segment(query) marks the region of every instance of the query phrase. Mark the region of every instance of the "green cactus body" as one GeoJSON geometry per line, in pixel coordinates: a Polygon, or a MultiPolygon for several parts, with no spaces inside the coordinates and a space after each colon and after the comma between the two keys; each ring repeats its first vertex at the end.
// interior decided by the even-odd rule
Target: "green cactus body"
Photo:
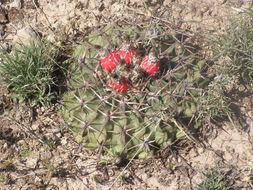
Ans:
{"type": "MultiPolygon", "coordinates": [[[[150,27],[137,28],[133,26],[126,26],[110,25],[102,30],[94,32],[86,37],[87,41],[75,48],[74,57],[83,58],[82,63],[72,65],[72,77],[69,82],[70,91],[63,98],[64,105],[62,112],[67,123],[68,123],[76,137],[77,142],[83,143],[85,147],[93,149],[98,149],[101,153],[116,156],[120,156],[146,158],[152,156],[155,150],[167,146],[177,139],[185,137],[184,133],[177,127],[173,121],[177,120],[178,124],[186,126],[190,129],[203,123],[204,111],[202,115],[198,115],[207,103],[205,100],[202,105],[200,99],[202,99],[204,94],[208,94],[208,90],[202,86],[203,82],[210,83],[209,79],[203,77],[200,72],[204,63],[199,57],[191,55],[187,55],[187,51],[170,34],[160,27],[156,27],[158,34],[151,39],[145,38],[146,32],[150,27]],[[155,78],[144,76],[143,80],[138,84],[138,88],[133,88],[125,93],[118,93],[112,90],[108,85],[108,76],[113,75],[103,71],[99,63],[99,56],[97,46],[99,46],[117,50],[125,39],[135,43],[136,47],[144,49],[143,55],[151,48],[155,47],[159,54],[163,54],[165,58],[161,65],[166,69],[160,71],[159,75],[155,78]]],[[[135,87],[134,80],[130,85],[135,87]]]]}

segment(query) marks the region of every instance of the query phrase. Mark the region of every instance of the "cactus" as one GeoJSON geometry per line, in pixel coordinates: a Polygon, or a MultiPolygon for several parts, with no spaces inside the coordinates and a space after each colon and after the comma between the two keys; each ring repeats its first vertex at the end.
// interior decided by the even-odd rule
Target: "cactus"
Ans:
{"type": "Polygon", "coordinates": [[[191,37],[169,30],[164,24],[148,25],[139,27],[131,25],[122,26],[114,23],[98,29],[87,35],[84,42],[75,48],[73,55],[79,61],[71,66],[71,78],[69,82],[69,91],[63,97],[64,106],[62,110],[63,115],[78,143],[82,143],[86,148],[97,149],[100,153],[114,156],[118,156],[146,158],[152,156],[154,152],[181,138],[186,138],[184,129],[193,132],[204,125],[207,119],[211,120],[224,113],[226,109],[223,99],[211,91],[211,80],[204,73],[205,61],[198,54],[195,47],[189,42],[191,37]],[[130,64],[122,59],[115,70],[105,70],[101,65],[101,51],[120,51],[122,44],[130,44],[136,49],[136,54],[130,64]],[[140,68],[140,61],[150,53],[156,55],[155,63],[159,68],[159,72],[154,74],[145,73],[145,69],[140,68]],[[117,80],[122,77],[129,82],[129,88],[121,92],[114,89],[109,80],[117,80]]]}

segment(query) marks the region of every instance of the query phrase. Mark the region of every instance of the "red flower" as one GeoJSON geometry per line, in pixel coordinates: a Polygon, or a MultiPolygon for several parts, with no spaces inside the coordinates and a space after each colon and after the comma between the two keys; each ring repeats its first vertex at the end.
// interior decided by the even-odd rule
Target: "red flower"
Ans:
{"type": "Polygon", "coordinates": [[[124,46],[123,44],[123,46],[119,51],[120,58],[127,64],[131,64],[133,57],[134,56],[136,52],[136,48],[132,47],[130,47],[127,45],[124,46]]]}
{"type": "Polygon", "coordinates": [[[160,61],[152,52],[151,54],[147,55],[143,58],[141,63],[140,65],[142,69],[144,69],[145,72],[150,75],[153,74],[155,74],[159,72],[160,67],[161,63],[160,65],[160,61]]]}
{"type": "Polygon", "coordinates": [[[123,78],[118,81],[116,81],[112,79],[109,81],[109,84],[112,88],[113,89],[117,92],[122,93],[127,92],[129,88],[129,83],[127,79],[125,78],[123,78]]]}
{"type": "Polygon", "coordinates": [[[109,72],[115,69],[120,61],[120,56],[118,52],[117,51],[113,51],[111,52],[104,58],[100,59],[101,67],[102,65],[103,69],[109,72]]]}

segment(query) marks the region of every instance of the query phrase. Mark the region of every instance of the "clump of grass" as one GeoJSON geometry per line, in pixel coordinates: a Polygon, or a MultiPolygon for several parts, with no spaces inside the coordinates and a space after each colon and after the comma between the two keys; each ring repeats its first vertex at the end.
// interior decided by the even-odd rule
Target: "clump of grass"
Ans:
{"type": "Polygon", "coordinates": [[[227,179],[226,178],[226,174],[223,172],[222,171],[220,167],[217,166],[209,169],[205,172],[202,174],[206,177],[205,178],[196,188],[196,190],[227,190],[231,189],[229,180],[227,179]]]}
{"type": "Polygon", "coordinates": [[[7,85],[9,87],[10,91],[14,93],[14,97],[25,100],[27,102],[33,104],[47,105],[51,103],[56,99],[57,95],[56,91],[57,85],[56,83],[57,79],[55,75],[55,71],[62,67],[57,63],[57,59],[59,54],[59,48],[55,46],[44,40],[40,40],[35,42],[34,41],[27,45],[22,44],[15,48],[10,52],[5,51],[1,53],[0,66],[0,70],[1,76],[3,80],[7,85]]]}
{"type": "Polygon", "coordinates": [[[225,33],[218,36],[214,42],[214,57],[218,60],[217,71],[223,79],[226,78],[228,83],[232,78],[249,87],[250,85],[252,88],[253,80],[253,29],[252,31],[253,25],[253,9],[248,9],[243,12],[241,16],[234,18],[229,25],[225,33]]]}

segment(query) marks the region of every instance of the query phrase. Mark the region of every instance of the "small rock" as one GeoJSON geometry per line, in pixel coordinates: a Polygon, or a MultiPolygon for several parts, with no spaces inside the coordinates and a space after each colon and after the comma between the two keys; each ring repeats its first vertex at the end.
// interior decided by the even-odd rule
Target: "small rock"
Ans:
{"type": "Polygon", "coordinates": [[[35,184],[36,182],[37,184],[42,182],[42,179],[40,178],[41,177],[35,176],[34,180],[35,184]]]}
{"type": "Polygon", "coordinates": [[[15,0],[11,3],[10,4],[10,8],[14,8],[21,9],[22,7],[22,0],[15,0]]]}
{"type": "Polygon", "coordinates": [[[27,158],[26,166],[29,168],[35,168],[37,164],[39,157],[38,155],[37,157],[32,158],[34,157],[31,158],[31,156],[28,160],[27,158]]]}
{"type": "Polygon", "coordinates": [[[67,143],[67,139],[68,138],[65,137],[61,138],[61,143],[62,145],[66,145],[67,143]]]}
{"type": "Polygon", "coordinates": [[[149,177],[146,173],[142,173],[144,174],[141,174],[140,178],[144,181],[147,181],[149,177]]]}
{"type": "Polygon", "coordinates": [[[7,13],[6,13],[5,9],[0,6],[0,24],[6,24],[8,21],[7,17],[7,13]]]}
{"type": "Polygon", "coordinates": [[[98,1],[90,1],[89,4],[89,9],[92,9],[90,10],[95,9],[100,6],[100,2],[98,1]]]}
{"type": "Polygon", "coordinates": [[[9,143],[5,142],[2,148],[4,149],[8,148],[8,144],[9,143]]]}
{"type": "Polygon", "coordinates": [[[46,39],[51,42],[53,43],[56,42],[55,35],[53,34],[49,34],[46,39]]]}
{"type": "Polygon", "coordinates": [[[55,135],[56,137],[61,138],[62,136],[61,132],[57,132],[55,135]]]}
{"type": "Polygon", "coordinates": [[[39,123],[36,123],[32,125],[31,128],[31,129],[35,131],[36,130],[38,130],[40,126],[39,123]]]}
{"type": "Polygon", "coordinates": [[[164,6],[168,6],[172,4],[170,3],[173,3],[173,0],[165,0],[163,3],[164,6]]]}
{"type": "Polygon", "coordinates": [[[30,43],[31,41],[36,40],[37,36],[37,35],[33,29],[29,27],[24,27],[26,28],[23,28],[17,31],[17,33],[13,40],[14,43],[21,43],[26,44],[26,45],[30,43]]]}
{"type": "Polygon", "coordinates": [[[200,147],[197,152],[199,153],[197,154],[201,154],[205,152],[205,149],[200,147]]]}

